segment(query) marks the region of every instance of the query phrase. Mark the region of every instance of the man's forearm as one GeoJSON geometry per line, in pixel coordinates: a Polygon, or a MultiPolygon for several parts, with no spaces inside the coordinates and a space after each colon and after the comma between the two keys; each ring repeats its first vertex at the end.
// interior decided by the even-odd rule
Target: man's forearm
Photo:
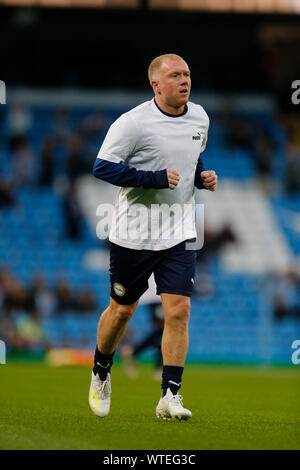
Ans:
{"type": "Polygon", "coordinates": [[[154,171],[150,171],[138,170],[125,164],[111,162],[98,158],[97,158],[94,164],[93,171],[94,176],[117,186],[126,187],[143,187],[148,189],[152,188],[157,189],[169,188],[168,178],[166,170],[154,171]]]}

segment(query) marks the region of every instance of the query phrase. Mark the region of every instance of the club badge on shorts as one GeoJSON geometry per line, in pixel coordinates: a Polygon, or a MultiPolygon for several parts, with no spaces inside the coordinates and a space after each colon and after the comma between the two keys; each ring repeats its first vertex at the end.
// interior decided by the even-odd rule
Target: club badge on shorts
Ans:
{"type": "Polygon", "coordinates": [[[125,287],[120,283],[119,282],[115,282],[113,285],[113,289],[116,295],[119,296],[124,296],[126,291],[125,287]]]}

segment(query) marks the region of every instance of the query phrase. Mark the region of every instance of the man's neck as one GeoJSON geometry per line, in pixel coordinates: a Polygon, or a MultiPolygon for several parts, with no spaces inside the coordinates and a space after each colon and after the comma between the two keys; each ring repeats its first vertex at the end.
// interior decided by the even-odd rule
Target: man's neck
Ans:
{"type": "Polygon", "coordinates": [[[164,112],[168,114],[175,115],[179,115],[183,114],[186,108],[186,104],[183,105],[178,108],[176,107],[171,106],[161,100],[159,95],[155,95],[155,101],[158,107],[164,112]]]}

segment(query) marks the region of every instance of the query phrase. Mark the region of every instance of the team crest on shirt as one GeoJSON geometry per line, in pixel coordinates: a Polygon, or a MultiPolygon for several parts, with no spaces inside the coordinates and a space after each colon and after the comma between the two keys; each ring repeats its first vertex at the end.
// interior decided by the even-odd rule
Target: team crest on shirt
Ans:
{"type": "Polygon", "coordinates": [[[124,296],[126,291],[125,287],[120,283],[119,282],[115,282],[113,285],[113,289],[116,295],[120,296],[124,296]]]}

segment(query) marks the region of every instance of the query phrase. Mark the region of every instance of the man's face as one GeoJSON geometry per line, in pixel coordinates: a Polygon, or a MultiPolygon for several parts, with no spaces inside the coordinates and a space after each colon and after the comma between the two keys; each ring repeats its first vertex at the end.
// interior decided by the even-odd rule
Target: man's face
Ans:
{"type": "Polygon", "coordinates": [[[190,71],[186,62],[180,59],[165,59],[160,69],[158,79],[152,81],[154,92],[160,95],[161,99],[168,105],[177,108],[179,108],[187,103],[189,99],[191,88],[191,84],[190,71]]]}

